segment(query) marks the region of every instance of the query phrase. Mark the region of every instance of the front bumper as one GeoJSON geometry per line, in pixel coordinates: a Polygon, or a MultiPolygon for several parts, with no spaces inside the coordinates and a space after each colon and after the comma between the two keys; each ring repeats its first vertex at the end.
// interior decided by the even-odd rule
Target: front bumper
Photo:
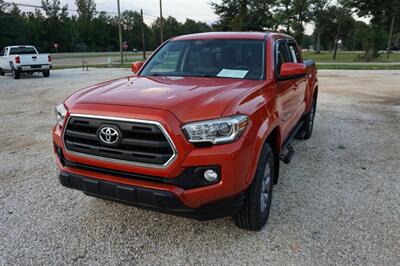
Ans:
{"type": "Polygon", "coordinates": [[[237,196],[249,187],[248,176],[252,174],[251,166],[255,134],[248,131],[243,134],[240,139],[230,144],[218,145],[207,147],[196,147],[187,141],[181,129],[181,123],[169,112],[157,109],[134,107],[119,107],[97,104],[95,112],[92,105],[80,103],[79,108],[75,107],[75,113],[119,117],[132,118],[155,121],[159,121],[165,128],[177,148],[177,155],[173,162],[165,167],[145,167],[118,163],[75,155],[66,151],[62,140],[63,126],[57,125],[53,130],[54,151],[57,155],[57,147],[60,148],[67,161],[90,167],[83,168],[64,163],[57,157],[57,163],[60,170],[71,174],[88,177],[103,182],[113,182],[124,185],[173,193],[186,208],[197,209],[237,196]],[[179,184],[172,183],[184,174],[187,169],[205,167],[218,166],[221,174],[219,182],[203,186],[186,187],[179,184]],[[146,179],[141,176],[158,178],[156,180],[146,179]]]}
{"type": "Polygon", "coordinates": [[[59,175],[60,182],[63,186],[79,190],[89,195],[106,199],[140,207],[192,218],[203,220],[212,219],[232,215],[240,211],[244,201],[244,194],[242,193],[232,198],[210,204],[203,205],[199,208],[190,208],[184,205],[182,201],[172,192],[135,186],[127,185],[119,183],[99,180],[88,177],[61,171],[59,175]]]}

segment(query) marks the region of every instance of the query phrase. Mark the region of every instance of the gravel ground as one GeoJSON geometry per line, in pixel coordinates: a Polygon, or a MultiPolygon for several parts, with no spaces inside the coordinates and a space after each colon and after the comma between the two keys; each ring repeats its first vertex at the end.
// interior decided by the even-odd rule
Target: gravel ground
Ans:
{"type": "Polygon", "coordinates": [[[51,128],[54,123],[53,108],[72,92],[87,85],[127,74],[129,70],[111,69],[99,69],[86,72],[76,69],[53,71],[49,80],[37,75],[16,81],[9,76],[0,79],[0,264],[124,264],[171,264],[175,265],[196,264],[260,264],[325,265],[339,264],[380,265],[400,265],[400,138],[400,71],[320,71],[320,94],[314,134],[310,141],[298,141],[293,144],[296,154],[292,162],[282,167],[280,181],[275,190],[269,223],[261,232],[249,232],[237,229],[229,218],[201,222],[126,206],[86,196],[80,192],[64,188],[57,181],[57,171],[51,147],[51,128]]]}

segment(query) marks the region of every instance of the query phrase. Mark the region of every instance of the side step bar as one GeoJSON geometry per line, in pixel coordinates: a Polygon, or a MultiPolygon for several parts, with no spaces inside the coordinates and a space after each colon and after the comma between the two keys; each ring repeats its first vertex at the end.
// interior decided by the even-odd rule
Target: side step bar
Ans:
{"type": "Polygon", "coordinates": [[[292,146],[291,147],[291,142],[303,125],[304,121],[300,121],[296,126],[284,143],[281,150],[280,159],[282,161],[286,164],[290,163],[290,162],[294,155],[294,150],[292,146]]]}
{"type": "Polygon", "coordinates": [[[286,164],[290,163],[291,160],[294,155],[294,150],[293,148],[289,143],[286,147],[287,150],[286,154],[281,154],[280,156],[280,160],[284,162],[286,164]]]}

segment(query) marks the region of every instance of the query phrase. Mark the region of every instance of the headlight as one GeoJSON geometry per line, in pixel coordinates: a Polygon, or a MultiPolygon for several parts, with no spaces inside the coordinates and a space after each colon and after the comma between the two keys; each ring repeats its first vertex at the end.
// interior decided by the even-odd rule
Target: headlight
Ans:
{"type": "Polygon", "coordinates": [[[62,126],[64,122],[64,119],[67,114],[67,110],[64,105],[65,104],[60,104],[55,108],[56,120],[57,125],[58,125],[62,126]]]}
{"type": "Polygon", "coordinates": [[[234,141],[242,134],[245,129],[248,122],[248,117],[243,115],[234,116],[218,119],[191,123],[187,124],[182,127],[186,134],[189,142],[195,143],[204,142],[210,142],[214,144],[218,144],[229,143],[234,141]]]}

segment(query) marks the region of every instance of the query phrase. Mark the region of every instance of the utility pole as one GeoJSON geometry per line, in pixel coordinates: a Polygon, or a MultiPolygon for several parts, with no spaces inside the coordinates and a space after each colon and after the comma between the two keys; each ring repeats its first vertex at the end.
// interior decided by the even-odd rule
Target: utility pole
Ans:
{"type": "Polygon", "coordinates": [[[143,12],[142,8],[141,10],[141,25],[142,41],[142,45],[143,55],[143,59],[146,59],[146,53],[145,42],[144,27],[143,12]]]}
{"type": "Polygon", "coordinates": [[[122,37],[122,33],[121,24],[120,5],[120,0],[117,0],[118,14],[118,24],[119,40],[120,53],[121,61],[121,67],[123,67],[124,58],[123,57],[122,37]]]}
{"type": "Polygon", "coordinates": [[[395,15],[393,15],[391,22],[390,32],[389,35],[387,47],[387,58],[388,60],[390,55],[391,49],[391,45],[393,33],[395,21],[395,15]]]}
{"type": "Polygon", "coordinates": [[[338,45],[339,37],[341,28],[342,12],[340,12],[338,21],[338,25],[335,41],[335,45],[334,49],[333,60],[336,60],[336,56],[338,45]]]}
{"type": "Polygon", "coordinates": [[[159,0],[160,8],[160,34],[161,42],[162,44],[164,40],[163,33],[163,23],[162,8],[162,0],[159,0]]]}

